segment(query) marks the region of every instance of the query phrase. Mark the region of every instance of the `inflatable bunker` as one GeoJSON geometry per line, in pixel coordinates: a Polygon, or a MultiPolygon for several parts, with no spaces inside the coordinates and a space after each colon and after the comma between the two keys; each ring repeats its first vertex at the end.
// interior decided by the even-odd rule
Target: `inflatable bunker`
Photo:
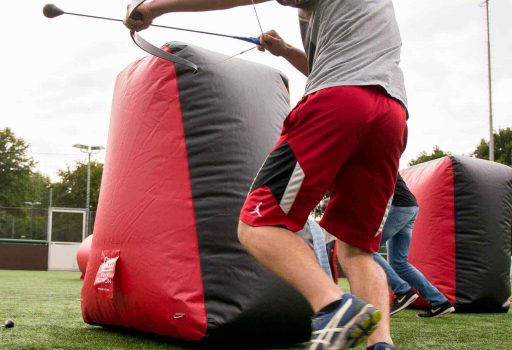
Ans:
{"type": "Polygon", "coordinates": [[[77,252],[76,257],[79,269],[81,273],[81,279],[84,279],[90,253],[93,237],[92,233],[84,239],[80,245],[80,246],[77,252]]]}
{"type": "Polygon", "coordinates": [[[510,294],[510,265],[512,222],[512,168],[501,164],[474,158],[455,156],[448,156],[402,170],[401,174],[411,190],[417,198],[419,205],[419,215],[414,228],[409,260],[415,266],[456,306],[457,312],[506,312],[509,306],[506,302],[510,294]]]}
{"type": "Polygon", "coordinates": [[[150,55],[130,65],[119,74],[115,84],[107,150],[93,240],[82,290],[82,312],[84,320],[90,324],[128,328],[174,338],[200,342],[295,343],[309,339],[311,309],[300,294],[258,264],[237,241],[237,229],[239,213],[252,182],[267,154],[277,140],[282,123],[289,110],[289,97],[286,78],[279,72],[266,66],[239,59],[226,60],[226,56],[187,44],[173,42],[164,46],[167,50],[195,63],[199,68],[197,74],[185,67],[150,55]]]}

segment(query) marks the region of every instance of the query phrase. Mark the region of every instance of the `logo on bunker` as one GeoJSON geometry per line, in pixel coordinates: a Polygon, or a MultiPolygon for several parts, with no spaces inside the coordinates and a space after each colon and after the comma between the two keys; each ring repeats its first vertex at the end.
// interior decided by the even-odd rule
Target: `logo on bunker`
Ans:
{"type": "Polygon", "coordinates": [[[260,206],[264,203],[260,202],[259,203],[254,209],[254,210],[250,212],[250,214],[257,215],[260,217],[262,216],[260,212],[260,206]]]}

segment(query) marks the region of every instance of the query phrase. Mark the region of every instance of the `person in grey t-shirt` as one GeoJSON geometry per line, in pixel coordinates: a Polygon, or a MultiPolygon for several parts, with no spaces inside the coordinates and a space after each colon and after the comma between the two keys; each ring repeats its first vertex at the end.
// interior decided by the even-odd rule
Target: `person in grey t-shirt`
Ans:
{"type": "Polygon", "coordinates": [[[305,94],[309,94],[318,90],[333,86],[348,85],[366,86],[371,85],[378,85],[383,87],[389,95],[398,100],[406,107],[407,101],[402,71],[399,67],[401,44],[401,39],[391,0],[373,1],[345,0],[338,1],[318,0],[301,1],[297,0],[276,0],[285,5],[298,7],[300,26],[306,58],[308,65],[308,72],[301,71],[308,76],[305,94]]]}
{"type": "MultiPolygon", "coordinates": [[[[277,0],[281,5],[298,7],[304,50],[294,48],[284,42],[273,30],[260,37],[260,49],[285,58],[308,78],[304,97],[286,118],[279,141],[273,148],[255,179],[241,211],[238,235],[240,242],[260,263],[297,289],[307,300],[315,312],[312,324],[311,350],[346,349],[356,346],[368,339],[368,350],[394,350],[389,327],[389,306],[386,278],[381,268],[374,262],[372,253],[378,250],[386,214],[394,189],[400,156],[405,146],[407,103],[402,73],[399,67],[401,41],[391,0],[277,0]],[[309,214],[328,190],[331,200],[319,225],[337,238],[338,255],[354,295],[342,293],[336,283],[322,270],[308,246],[295,233],[303,228],[309,214]]],[[[140,5],[134,18],[126,17],[125,24],[129,29],[138,31],[147,28],[154,18],[169,12],[218,10],[264,2],[268,0],[154,0],[140,5]]]]}

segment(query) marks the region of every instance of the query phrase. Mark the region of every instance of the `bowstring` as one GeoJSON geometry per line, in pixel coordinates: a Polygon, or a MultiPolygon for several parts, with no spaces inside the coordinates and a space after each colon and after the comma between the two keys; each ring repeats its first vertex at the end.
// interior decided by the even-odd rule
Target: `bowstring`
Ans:
{"type": "Polygon", "coordinates": [[[252,6],[254,10],[259,27],[260,27],[261,35],[263,35],[263,31],[259,16],[255,5],[254,0],[251,0],[252,4],[252,6]]]}
{"type": "MultiPolygon", "coordinates": [[[[217,63],[218,64],[220,64],[233,58],[243,54],[252,50],[256,48],[256,46],[253,47],[249,49],[245,50],[244,50],[234,55],[230,56],[223,60],[217,63]]],[[[263,35],[263,31],[259,16],[256,8],[254,0],[251,0],[252,5],[258,24],[260,29],[261,35],[263,35]]]]}
{"type": "MultiPolygon", "coordinates": [[[[210,67],[219,65],[238,56],[246,53],[256,48],[258,46],[254,46],[250,48],[242,51],[226,58],[216,63],[204,66],[202,67],[210,67]]],[[[262,27],[257,10],[255,4],[254,0],[251,0],[252,5],[261,33],[261,35],[263,35],[263,31],[262,27]]]]}

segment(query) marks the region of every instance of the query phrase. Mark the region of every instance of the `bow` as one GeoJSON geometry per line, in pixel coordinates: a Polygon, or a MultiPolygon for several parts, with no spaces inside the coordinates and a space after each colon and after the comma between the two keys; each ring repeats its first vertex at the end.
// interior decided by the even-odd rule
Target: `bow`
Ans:
{"type": "MultiPolygon", "coordinates": [[[[195,74],[198,70],[198,66],[188,60],[182,58],[178,56],[165,51],[153,45],[140,36],[138,33],[133,30],[130,33],[132,39],[138,47],[147,52],[153,55],[166,60],[177,64],[181,64],[188,67],[193,70],[195,74]]],[[[128,12],[128,16],[134,18],[134,11],[146,0],[133,0],[129,7],[128,12]]]]}
{"type": "MultiPolygon", "coordinates": [[[[197,73],[198,69],[198,66],[192,62],[155,46],[144,39],[136,32],[133,29],[130,33],[132,39],[137,46],[148,53],[168,61],[186,66],[194,72],[192,73],[197,73]]],[[[128,9],[128,16],[135,19],[137,15],[135,11],[140,5],[147,0],[133,0],[128,9]]],[[[222,36],[229,37],[249,42],[257,45],[259,42],[259,38],[249,38],[219,34],[207,33],[222,36]]],[[[255,5],[254,0],[251,0],[262,35],[263,32],[255,5]]],[[[221,62],[223,62],[254,49],[254,47],[252,48],[241,52],[229,57],[221,62]]],[[[206,32],[196,31],[195,32],[204,33],[206,32]]]]}

